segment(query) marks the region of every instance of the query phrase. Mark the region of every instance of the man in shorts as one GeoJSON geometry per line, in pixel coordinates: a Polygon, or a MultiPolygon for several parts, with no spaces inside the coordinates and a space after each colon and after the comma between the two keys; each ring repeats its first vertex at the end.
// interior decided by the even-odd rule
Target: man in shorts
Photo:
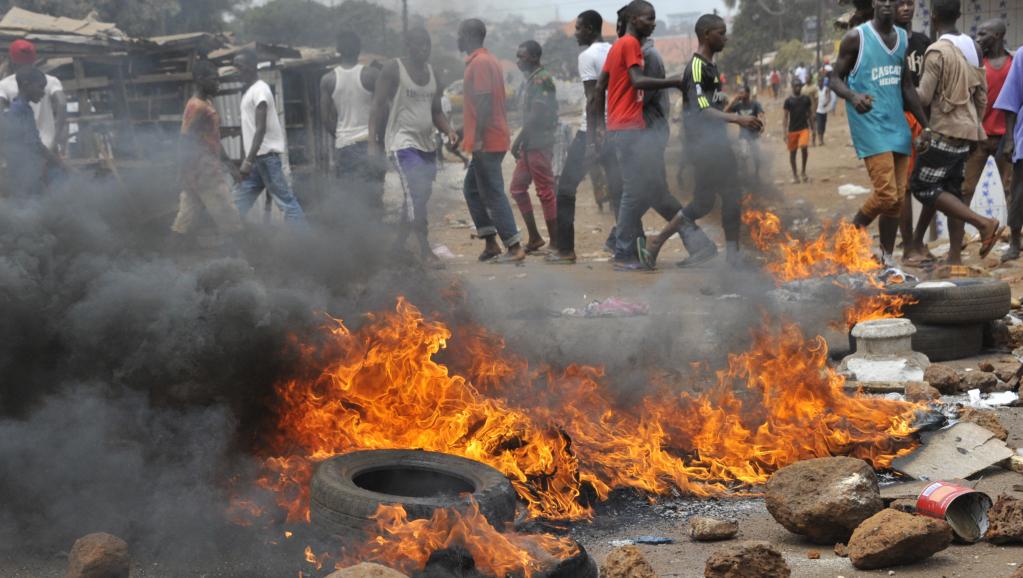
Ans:
{"type": "Polygon", "coordinates": [[[813,103],[810,97],[802,93],[803,85],[797,76],[792,82],[792,94],[784,103],[783,125],[786,133],[786,139],[794,185],[809,181],[806,172],[810,139],[811,116],[813,108],[813,103]],[[796,151],[801,152],[802,162],[802,174],[797,173],[796,151]]]}

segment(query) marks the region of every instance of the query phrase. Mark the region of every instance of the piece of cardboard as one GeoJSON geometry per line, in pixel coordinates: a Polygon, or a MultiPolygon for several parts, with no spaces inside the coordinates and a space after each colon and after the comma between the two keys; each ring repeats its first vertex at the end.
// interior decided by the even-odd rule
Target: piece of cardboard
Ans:
{"type": "Polygon", "coordinates": [[[989,430],[970,422],[960,422],[950,428],[922,435],[922,446],[916,452],[893,461],[893,469],[910,476],[915,479],[932,481],[959,478],[966,478],[1013,456],[1014,452],[1010,449],[989,430]]]}

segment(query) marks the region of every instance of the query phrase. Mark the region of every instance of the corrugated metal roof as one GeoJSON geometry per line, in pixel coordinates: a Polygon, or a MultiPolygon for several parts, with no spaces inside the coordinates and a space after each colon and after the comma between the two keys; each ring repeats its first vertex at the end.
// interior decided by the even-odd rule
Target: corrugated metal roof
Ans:
{"type": "Polygon", "coordinates": [[[99,22],[91,16],[85,19],[76,19],[46,15],[33,12],[13,6],[0,21],[0,28],[7,29],[28,31],[37,33],[68,34],[91,37],[101,37],[121,39],[129,38],[112,23],[99,22]]]}

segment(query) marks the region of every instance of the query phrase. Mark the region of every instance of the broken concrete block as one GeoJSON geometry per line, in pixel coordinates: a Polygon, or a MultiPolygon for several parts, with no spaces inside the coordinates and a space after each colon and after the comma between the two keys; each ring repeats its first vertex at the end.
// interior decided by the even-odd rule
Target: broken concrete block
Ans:
{"type": "Polygon", "coordinates": [[[733,520],[720,520],[707,517],[696,516],[689,520],[689,534],[692,539],[698,541],[714,541],[730,539],[736,536],[738,532],[738,523],[733,520]]]}
{"type": "Polygon", "coordinates": [[[704,578],[787,578],[791,577],[791,571],[780,552],[767,542],[759,541],[745,541],[724,548],[713,553],[706,562],[704,574],[704,578]]]}
{"type": "Polygon", "coordinates": [[[861,322],[854,327],[851,333],[856,340],[856,352],[844,358],[838,371],[860,382],[895,382],[920,381],[924,379],[925,369],[931,364],[925,355],[912,351],[911,339],[917,330],[909,319],[882,319],[861,322]]]}
{"type": "Polygon", "coordinates": [[[887,509],[866,520],[855,530],[848,544],[850,560],[855,567],[862,570],[869,570],[912,563],[925,559],[951,545],[953,534],[950,526],[942,520],[909,514],[892,509],[887,509]]]}
{"type": "Polygon", "coordinates": [[[948,480],[954,478],[967,478],[976,473],[1010,458],[1014,453],[989,430],[970,422],[959,422],[950,428],[922,435],[922,446],[914,452],[893,461],[893,469],[919,480],[948,480]]]}
{"type": "Polygon", "coordinates": [[[774,518],[789,531],[801,535],[818,544],[830,544],[847,539],[861,522],[884,508],[874,471],[865,461],[847,457],[833,457],[807,460],[795,463],[775,472],[767,483],[765,496],[767,508],[774,518]]]}
{"type": "Polygon", "coordinates": [[[996,374],[978,371],[966,372],[963,378],[962,383],[960,387],[964,392],[973,389],[978,389],[983,393],[992,393],[998,385],[999,381],[996,374]]]}
{"type": "Polygon", "coordinates": [[[328,575],[326,578],[407,578],[405,575],[398,571],[382,565],[374,563],[368,563],[364,562],[356,565],[340,569],[328,575]]]}
{"type": "Polygon", "coordinates": [[[65,578],[128,578],[130,573],[130,561],[127,543],[117,537],[107,533],[93,533],[82,537],[75,541],[69,556],[69,563],[65,578]]]}
{"type": "Polygon", "coordinates": [[[637,547],[629,545],[619,548],[609,553],[600,569],[600,577],[605,578],[658,578],[653,569],[637,547]]]}
{"type": "Polygon", "coordinates": [[[994,544],[1023,544],[1023,501],[1004,495],[999,497],[988,513],[989,526],[984,538],[994,544]]]}
{"type": "Polygon", "coordinates": [[[924,377],[925,381],[945,395],[954,395],[959,393],[962,379],[958,372],[953,368],[944,365],[932,364],[925,370],[924,377]]]}
{"type": "Polygon", "coordinates": [[[960,410],[959,419],[962,422],[968,422],[976,424],[992,432],[999,440],[1006,441],[1008,438],[1008,432],[1001,423],[995,411],[965,407],[960,410]]]}
{"type": "Polygon", "coordinates": [[[906,382],[904,390],[906,399],[911,402],[922,403],[939,400],[941,396],[941,392],[926,382],[906,382]]]}

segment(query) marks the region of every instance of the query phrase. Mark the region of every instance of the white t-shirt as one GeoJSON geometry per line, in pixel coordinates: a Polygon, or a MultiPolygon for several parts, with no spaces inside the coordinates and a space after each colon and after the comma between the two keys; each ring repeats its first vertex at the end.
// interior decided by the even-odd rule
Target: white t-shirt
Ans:
{"type": "MultiPolygon", "coordinates": [[[[611,48],[611,44],[601,41],[592,44],[579,54],[578,59],[578,70],[580,78],[583,82],[599,80],[601,74],[608,54],[611,48]]],[[[587,131],[587,124],[586,113],[584,109],[579,131],[587,131]]]]}
{"type": "Polygon", "coordinates": [[[809,78],[808,71],[805,67],[798,67],[794,72],[795,76],[804,84],[806,84],[809,78]]]}
{"type": "MultiPolygon", "coordinates": [[[[38,103],[30,103],[35,115],[36,123],[40,138],[45,146],[52,148],[55,142],[57,133],[54,113],[51,96],[64,90],[59,79],[50,75],[46,75],[45,97],[38,103]]],[[[11,75],[0,81],[0,96],[6,100],[9,106],[19,94],[17,83],[15,75],[11,75]]]]}
{"type": "Polygon", "coordinates": [[[258,79],[244,94],[241,101],[241,111],[242,138],[245,155],[250,151],[256,129],[256,111],[258,106],[263,103],[267,103],[266,133],[261,147],[257,153],[258,156],[274,153],[284,154],[286,148],[286,139],[277,114],[274,97],[268,84],[264,81],[258,79]]]}

